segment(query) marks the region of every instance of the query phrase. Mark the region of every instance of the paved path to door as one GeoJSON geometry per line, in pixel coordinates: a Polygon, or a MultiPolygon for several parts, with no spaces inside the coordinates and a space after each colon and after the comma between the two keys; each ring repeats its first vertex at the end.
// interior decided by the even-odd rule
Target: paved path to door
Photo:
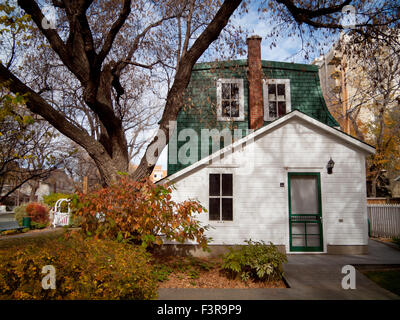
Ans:
{"type": "Polygon", "coordinates": [[[370,240],[368,255],[329,255],[325,254],[301,255],[288,255],[288,263],[284,265],[285,277],[290,287],[286,289],[159,289],[159,300],[212,300],[292,300],[296,299],[319,300],[328,300],[371,299],[375,300],[400,299],[400,297],[380,287],[358,271],[356,273],[356,289],[343,290],[341,286],[341,281],[345,275],[341,273],[342,267],[346,265],[400,264],[400,251],[376,241],[370,240]]]}

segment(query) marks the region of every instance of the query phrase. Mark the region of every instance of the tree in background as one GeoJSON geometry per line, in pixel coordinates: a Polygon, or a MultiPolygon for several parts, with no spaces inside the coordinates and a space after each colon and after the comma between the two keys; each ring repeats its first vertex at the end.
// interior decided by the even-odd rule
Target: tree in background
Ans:
{"type": "Polygon", "coordinates": [[[57,137],[59,134],[46,122],[33,115],[23,107],[26,98],[20,95],[11,95],[4,87],[0,95],[0,143],[1,147],[0,152],[0,202],[4,202],[7,198],[24,184],[28,184],[31,190],[30,197],[32,201],[39,186],[39,181],[48,178],[52,171],[59,167],[62,162],[70,156],[70,152],[64,152],[60,151],[59,141],[57,137]]]}
{"type": "Polygon", "coordinates": [[[370,157],[367,164],[368,194],[373,197],[391,195],[388,176],[398,176],[399,164],[399,144],[400,130],[399,116],[400,78],[400,54],[399,29],[385,26],[380,26],[381,35],[367,40],[356,34],[342,36],[336,48],[336,56],[329,62],[337,67],[331,77],[344,77],[345,81],[338,90],[332,89],[331,94],[337,94],[333,100],[340,101],[337,105],[330,106],[333,113],[338,115],[339,120],[348,119],[350,128],[349,133],[362,140],[376,147],[376,154],[370,157]],[[343,112],[342,102],[346,102],[348,109],[347,113],[343,112]]]}

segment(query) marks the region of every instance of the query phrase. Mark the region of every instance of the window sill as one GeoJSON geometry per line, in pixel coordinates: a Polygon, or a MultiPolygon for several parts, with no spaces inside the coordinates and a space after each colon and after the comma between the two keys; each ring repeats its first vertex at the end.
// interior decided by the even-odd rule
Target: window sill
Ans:
{"type": "Polygon", "coordinates": [[[225,224],[231,224],[235,222],[232,220],[227,221],[223,221],[209,220],[209,223],[212,224],[218,225],[225,224]]]}

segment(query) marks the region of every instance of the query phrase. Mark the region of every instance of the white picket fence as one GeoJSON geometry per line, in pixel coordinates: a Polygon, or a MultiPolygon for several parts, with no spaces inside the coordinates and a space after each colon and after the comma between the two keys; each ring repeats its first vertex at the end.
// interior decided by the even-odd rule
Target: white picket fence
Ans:
{"type": "Polygon", "coordinates": [[[387,238],[396,237],[400,237],[400,204],[372,204],[367,206],[368,210],[368,216],[370,224],[370,233],[372,237],[383,237],[387,238]]]}

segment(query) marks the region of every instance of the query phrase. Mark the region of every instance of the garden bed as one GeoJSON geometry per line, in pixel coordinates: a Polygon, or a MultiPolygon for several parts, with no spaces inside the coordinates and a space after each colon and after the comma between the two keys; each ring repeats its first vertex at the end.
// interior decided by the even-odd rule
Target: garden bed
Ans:
{"type": "Polygon", "coordinates": [[[222,259],[218,258],[208,259],[202,258],[170,256],[166,257],[154,256],[154,263],[159,283],[159,288],[246,288],[287,288],[283,280],[271,281],[267,282],[250,280],[244,282],[239,278],[233,279],[228,277],[226,273],[221,267],[222,259]]]}

